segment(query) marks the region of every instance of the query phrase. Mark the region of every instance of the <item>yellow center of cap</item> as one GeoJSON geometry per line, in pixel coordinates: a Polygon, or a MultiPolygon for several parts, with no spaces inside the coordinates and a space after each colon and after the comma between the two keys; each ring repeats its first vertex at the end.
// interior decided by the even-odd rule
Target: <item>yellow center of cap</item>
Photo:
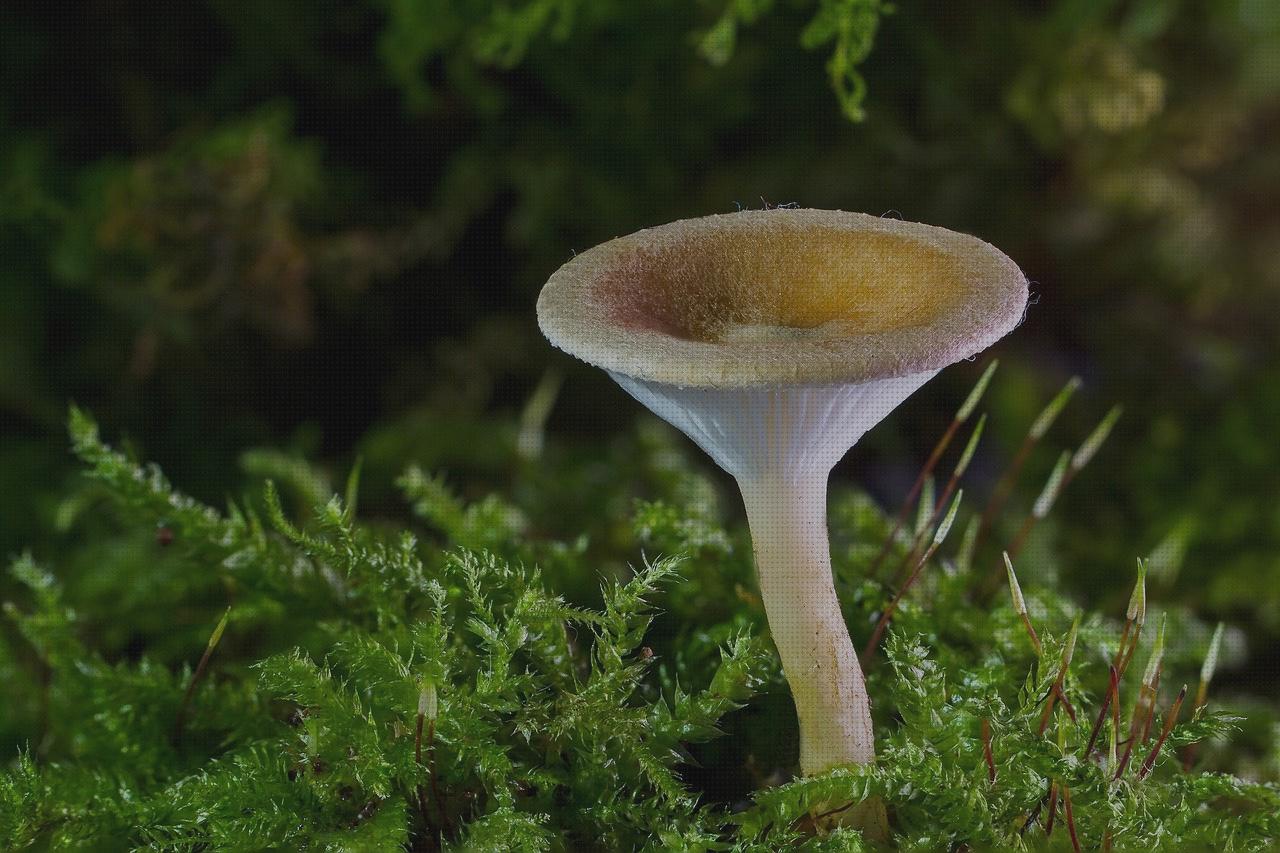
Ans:
{"type": "Polygon", "coordinates": [[[789,228],[784,226],[705,234],[687,242],[675,240],[654,248],[639,249],[596,283],[601,295],[613,308],[615,323],[652,329],[680,338],[710,342],[735,342],[833,339],[927,324],[963,297],[964,275],[952,255],[901,234],[831,228],[789,228]]]}

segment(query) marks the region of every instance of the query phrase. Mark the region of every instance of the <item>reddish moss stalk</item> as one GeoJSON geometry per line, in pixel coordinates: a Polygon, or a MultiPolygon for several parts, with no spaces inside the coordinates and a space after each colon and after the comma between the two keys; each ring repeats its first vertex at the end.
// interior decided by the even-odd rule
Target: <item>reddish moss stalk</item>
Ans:
{"type": "Polygon", "coordinates": [[[928,562],[945,539],[953,522],[963,495],[962,489],[955,497],[947,514],[935,531],[931,545],[918,562],[914,570],[902,587],[885,608],[862,654],[861,662],[864,669],[868,666],[874,653],[902,599],[920,576],[928,562]]]}
{"type": "MultiPolygon", "coordinates": [[[[1038,657],[1042,655],[1043,649],[1041,641],[1030,620],[1026,604],[1015,572],[1008,553],[1004,552],[1003,557],[1008,573],[1012,605],[1019,616],[1035,652],[1038,657]]],[[[1056,701],[1061,702],[1069,717],[1075,722],[1076,716],[1075,710],[1066,697],[1059,685],[1055,684],[1051,689],[1051,693],[1056,696],[1056,701]]]]}
{"type": "Polygon", "coordinates": [[[984,393],[999,362],[993,358],[938,441],[903,502],[895,519],[894,525],[885,540],[880,551],[868,570],[868,576],[874,577],[882,564],[904,524],[925,482],[931,474],[959,429],[971,414],[984,393]]]}
{"type": "MultiPolygon", "coordinates": [[[[422,756],[424,724],[426,728],[426,739],[428,758],[427,763],[428,777],[434,803],[442,826],[448,822],[436,778],[434,754],[434,737],[438,707],[437,691],[433,683],[428,682],[421,688],[416,721],[415,744],[415,764],[423,765],[422,756]]],[[[417,789],[418,805],[425,823],[430,827],[431,821],[427,805],[427,799],[423,788],[420,784],[417,789]]]]}
{"type": "Polygon", "coordinates": [[[1127,767],[1130,760],[1136,736],[1135,732],[1136,726],[1131,724],[1130,736],[1126,742],[1125,748],[1118,762],[1113,775],[1112,779],[1119,779],[1127,767]]]}
{"type": "Polygon", "coordinates": [[[1150,734],[1151,728],[1154,718],[1156,704],[1162,669],[1162,667],[1157,670],[1155,679],[1151,687],[1150,692],[1149,703],[1147,707],[1141,735],[1138,741],[1139,745],[1144,744],[1147,740],[1150,734]]]}
{"type": "Polygon", "coordinates": [[[937,525],[942,515],[974,455],[979,440],[983,432],[986,420],[985,413],[979,420],[973,431],[942,492],[935,502],[928,522],[920,528],[912,542],[910,550],[904,556],[893,574],[895,584],[919,556],[921,549],[925,546],[927,531],[937,525]]]}
{"type": "Polygon", "coordinates": [[[1118,762],[1115,753],[1115,744],[1119,734],[1121,722],[1119,683],[1117,682],[1116,692],[1112,704],[1112,719],[1109,756],[1113,765],[1118,766],[1118,762]]]}
{"type": "Polygon", "coordinates": [[[1113,669],[1119,670],[1120,664],[1125,654],[1128,639],[1133,626],[1133,619],[1126,619],[1119,641],[1116,653],[1113,658],[1112,665],[1113,669]]]}
{"type": "Polygon", "coordinates": [[[903,502],[892,527],[882,546],[880,551],[868,570],[868,576],[874,577],[877,573],[903,526],[925,482],[930,475],[961,425],[959,421],[953,420],[935,446],[903,502]]]}
{"type": "MultiPolygon", "coordinates": [[[[1064,451],[1059,458],[1033,506],[1007,550],[1010,557],[1016,557],[1020,552],[1036,523],[1047,516],[1063,490],[1071,462],[1072,456],[1070,452],[1064,451]]],[[[995,581],[998,574],[998,566],[996,572],[988,576],[986,592],[990,592],[990,584],[995,581]]]]}
{"type": "Polygon", "coordinates": [[[1038,441],[1028,434],[1024,439],[1008,468],[997,483],[980,519],[978,532],[975,544],[975,549],[984,542],[986,534],[1011,494],[1017,478],[1038,441]]]}
{"type": "Polygon", "coordinates": [[[1021,614],[1021,620],[1025,628],[1032,643],[1033,647],[1038,655],[1041,653],[1042,645],[1038,636],[1031,622],[1028,613],[1024,612],[1021,614]]]}
{"type": "Polygon", "coordinates": [[[1074,723],[1077,719],[1076,711],[1065,695],[1063,688],[1060,685],[1054,688],[1057,695],[1057,700],[1067,714],[1069,719],[1074,723]]]}
{"type": "Polygon", "coordinates": [[[982,515],[974,549],[981,545],[987,532],[1010,496],[1020,473],[1032,451],[1047,432],[1081,382],[1078,377],[1072,377],[1036,418],[1006,471],[998,482],[982,515]]]}
{"type": "Polygon", "coordinates": [[[1113,701],[1118,702],[1117,694],[1119,677],[1116,667],[1112,665],[1109,671],[1109,685],[1086,747],[1083,757],[1087,760],[1095,745],[1106,717],[1108,709],[1113,701]]]}
{"type": "Polygon", "coordinates": [[[1048,724],[1055,704],[1058,693],[1055,683],[1046,696],[1044,707],[1038,728],[1038,734],[1043,735],[1047,729],[1048,724]]]}
{"type": "Polygon", "coordinates": [[[993,786],[996,783],[997,774],[993,754],[989,720],[985,717],[981,719],[980,731],[983,747],[984,758],[987,764],[989,781],[993,786]]]}
{"type": "Polygon", "coordinates": [[[1046,837],[1051,837],[1054,826],[1057,808],[1058,792],[1058,785],[1056,780],[1051,780],[1048,805],[1048,813],[1045,825],[1045,831],[1046,837]]]}
{"type": "Polygon", "coordinates": [[[212,633],[201,658],[186,689],[176,716],[173,737],[175,743],[179,741],[182,737],[189,708],[197,687],[205,673],[212,655],[218,645],[228,623],[231,607],[228,607],[212,633]]]}
{"type": "Polygon", "coordinates": [[[1020,552],[1035,525],[1037,519],[1034,514],[1028,514],[1008,547],[1008,551],[1012,556],[1016,557],[1020,552]]]}
{"type": "Polygon", "coordinates": [[[1155,745],[1141,767],[1138,776],[1140,780],[1145,778],[1150,772],[1165,742],[1176,722],[1184,699],[1187,692],[1187,685],[1184,684],[1172,705],[1166,717],[1162,731],[1155,745]]]}
{"type": "Polygon", "coordinates": [[[924,544],[926,532],[937,523],[940,517],[941,509],[954,492],[959,479],[954,473],[947,483],[927,523],[916,535],[911,545],[910,550],[906,552],[894,572],[893,579],[895,583],[920,555],[920,549],[924,544]]]}
{"type": "Polygon", "coordinates": [[[1122,678],[1129,665],[1140,642],[1142,626],[1136,626],[1130,640],[1130,645],[1125,655],[1121,660],[1119,668],[1119,673],[1122,678]]]}
{"type": "Polygon", "coordinates": [[[1010,557],[1008,552],[1003,552],[1003,558],[1007,571],[1013,609],[1020,617],[1037,657],[1043,654],[1042,643],[1029,618],[1028,609],[1010,557]]]}
{"type": "Polygon", "coordinates": [[[1144,561],[1138,560],[1138,575],[1126,611],[1126,620],[1114,661],[1119,677],[1123,678],[1124,673],[1139,643],[1142,629],[1145,622],[1146,610],[1146,594],[1145,587],[1146,565],[1144,561]],[[1125,641],[1131,641],[1127,647],[1125,641]]]}
{"type": "MultiPolygon", "coordinates": [[[[1114,777],[1118,779],[1127,766],[1135,746],[1146,738],[1156,702],[1156,692],[1162,668],[1167,620],[1167,616],[1161,622],[1147,667],[1145,672],[1131,719],[1129,736],[1123,756],[1118,763],[1114,777]]],[[[1139,629],[1143,622],[1142,615],[1145,611],[1145,597],[1136,611],[1135,623],[1139,629]]],[[[1132,646],[1136,646],[1137,639],[1136,635],[1126,660],[1133,656],[1132,646]]],[[[1132,602],[1129,613],[1132,618],[1136,610],[1132,602]]],[[[1139,594],[1135,587],[1135,597],[1139,594]]],[[[1140,568],[1140,585],[1142,581],[1140,568]]]]}
{"type": "MultiPolygon", "coordinates": [[[[1192,714],[1193,719],[1198,718],[1207,702],[1208,689],[1216,668],[1224,628],[1224,624],[1220,622],[1216,627],[1210,642],[1209,647],[1202,665],[1195,703],[1192,714]]],[[[1183,772],[1189,772],[1196,758],[1198,744],[1193,743],[1186,747],[1183,754],[1183,772]]]]}
{"type": "Polygon", "coordinates": [[[914,570],[900,589],[885,608],[873,631],[871,636],[862,654],[861,663],[863,668],[867,669],[874,653],[902,599],[914,584],[921,574],[925,566],[936,550],[937,544],[930,547],[918,562],[914,570]]]}
{"type": "Polygon", "coordinates": [[[1036,805],[1035,807],[1027,817],[1019,831],[1019,835],[1023,835],[1036,821],[1047,800],[1048,794],[1046,794],[1036,805]]]}
{"type": "MultiPolygon", "coordinates": [[[[1074,453],[1063,452],[1053,470],[1049,479],[1035,503],[1032,512],[1024,521],[1008,550],[1013,554],[1019,553],[1035,524],[1046,516],[1060,495],[1098,452],[1121,414],[1121,407],[1114,406],[1074,453]]],[[[1040,415],[1027,437],[1041,437],[1079,384],[1078,378],[1073,378],[1068,384],[1040,415]]],[[[981,524],[975,540],[975,548],[980,542],[983,528],[981,524]]],[[[990,521],[984,512],[984,522],[990,521]]],[[[1024,442],[1024,449],[1029,449],[1024,442]]]]}
{"type": "MultiPolygon", "coordinates": [[[[1061,698],[1064,705],[1064,710],[1071,708],[1065,698],[1063,687],[1065,679],[1074,651],[1079,625],[1079,617],[1072,625],[1071,632],[1065,645],[1059,670],[1054,682],[1046,698],[1046,703],[1041,718],[1037,734],[1043,735],[1047,728],[1057,699],[1061,698]]],[[[1069,709],[1069,715],[1074,722],[1075,717],[1074,709],[1069,709]]]]}
{"type": "Polygon", "coordinates": [[[1154,681],[1149,684],[1145,683],[1141,686],[1131,721],[1129,737],[1113,778],[1118,779],[1127,767],[1132,755],[1134,748],[1145,741],[1154,712],[1159,675],[1157,671],[1154,681]]]}
{"type": "Polygon", "coordinates": [[[1081,849],[1075,825],[1072,804],[1071,795],[1069,787],[1064,783],[1062,788],[1064,807],[1064,814],[1066,819],[1068,831],[1072,846],[1075,853],[1080,853],[1081,849]]]}

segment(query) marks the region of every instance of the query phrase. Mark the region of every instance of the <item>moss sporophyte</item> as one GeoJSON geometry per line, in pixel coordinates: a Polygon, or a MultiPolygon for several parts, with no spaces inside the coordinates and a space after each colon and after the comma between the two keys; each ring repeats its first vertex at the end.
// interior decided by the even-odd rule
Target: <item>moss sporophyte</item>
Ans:
{"type": "MultiPolygon", "coordinates": [[[[749,521],[761,596],[799,718],[801,772],[811,776],[842,765],[869,763],[876,755],[865,683],[833,585],[826,519],[827,482],[831,469],[860,438],[942,368],[984,350],[1019,324],[1027,301],[1027,282],[1012,260],[977,238],[940,228],[840,211],[769,208],[681,221],[614,239],[580,254],[553,274],[537,300],[539,327],[554,345],[610,374],[629,394],[689,436],[739,483],[749,521]]],[[[883,836],[883,807],[870,803],[845,812],[842,820],[883,836]]]]}

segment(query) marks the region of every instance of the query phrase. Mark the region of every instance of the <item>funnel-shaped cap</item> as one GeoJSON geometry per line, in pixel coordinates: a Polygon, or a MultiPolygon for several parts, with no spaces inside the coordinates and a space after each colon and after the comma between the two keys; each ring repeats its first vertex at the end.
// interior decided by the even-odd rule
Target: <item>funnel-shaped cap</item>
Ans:
{"type": "Polygon", "coordinates": [[[538,299],[538,322],[551,343],[612,373],[679,387],[734,388],[788,384],[845,384],[933,373],[992,344],[1019,323],[1027,298],[1027,283],[1016,265],[999,251],[977,238],[936,227],[840,211],[771,209],[685,220],[641,231],[601,244],[575,257],[551,277],[538,299]]]}

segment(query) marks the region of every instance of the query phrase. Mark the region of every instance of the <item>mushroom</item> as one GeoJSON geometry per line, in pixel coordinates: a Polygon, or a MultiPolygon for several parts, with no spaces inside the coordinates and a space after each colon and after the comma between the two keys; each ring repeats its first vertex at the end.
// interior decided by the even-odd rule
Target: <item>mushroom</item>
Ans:
{"type": "Polygon", "coordinates": [[[745,504],[763,603],[799,718],[801,771],[807,775],[874,760],[872,722],[863,677],[834,589],[826,521],[827,482],[831,469],[861,437],[941,368],[984,350],[1020,323],[1027,297],[1027,282],[1013,261],[980,239],[941,228],[841,211],[775,208],[678,221],[608,241],[576,256],[553,274],[537,299],[538,324],[551,343],[584,361],[604,369],[634,398],[685,433],[738,482],[745,504]]]}

